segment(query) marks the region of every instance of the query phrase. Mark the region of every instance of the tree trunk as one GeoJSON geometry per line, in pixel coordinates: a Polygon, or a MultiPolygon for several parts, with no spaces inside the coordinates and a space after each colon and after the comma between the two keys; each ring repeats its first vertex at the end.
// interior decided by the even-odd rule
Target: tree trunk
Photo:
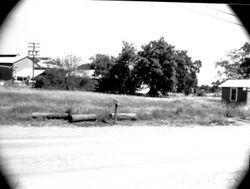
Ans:
{"type": "MultiPolygon", "coordinates": [[[[117,120],[137,120],[137,115],[134,113],[118,113],[117,116],[117,120]]],[[[115,118],[115,113],[111,113],[110,116],[111,118],[115,118]]]]}
{"type": "Polygon", "coordinates": [[[65,120],[69,118],[67,117],[69,117],[67,113],[50,113],[36,112],[37,113],[32,113],[32,118],[36,118],[51,119],[65,119],[65,120]]]}
{"type": "Polygon", "coordinates": [[[95,114],[80,114],[76,115],[70,115],[69,117],[69,121],[70,123],[84,121],[96,121],[97,119],[97,115],[95,114]]]}

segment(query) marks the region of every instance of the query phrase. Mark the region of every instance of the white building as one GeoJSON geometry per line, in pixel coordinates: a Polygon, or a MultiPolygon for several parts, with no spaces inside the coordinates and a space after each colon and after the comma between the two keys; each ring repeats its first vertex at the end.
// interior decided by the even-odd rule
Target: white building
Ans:
{"type": "MultiPolygon", "coordinates": [[[[13,77],[17,80],[24,80],[28,78],[32,78],[33,76],[33,59],[27,56],[18,60],[13,63],[13,77]]],[[[51,58],[41,57],[36,57],[34,60],[34,77],[38,76],[39,75],[44,72],[47,68],[52,68],[56,67],[56,65],[52,63],[52,59],[51,58]]]]}

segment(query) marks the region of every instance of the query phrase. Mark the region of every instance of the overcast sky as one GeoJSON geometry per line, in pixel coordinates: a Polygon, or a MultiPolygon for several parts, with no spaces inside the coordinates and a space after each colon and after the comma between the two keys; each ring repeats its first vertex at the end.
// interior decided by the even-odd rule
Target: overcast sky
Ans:
{"type": "Polygon", "coordinates": [[[249,42],[249,38],[244,27],[240,26],[241,22],[234,16],[232,11],[227,5],[219,4],[207,4],[152,2],[96,1],[72,0],[23,0],[15,7],[2,27],[0,31],[0,53],[18,53],[22,56],[27,56],[28,47],[28,42],[36,42],[40,43],[40,56],[44,56],[55,57],[67,54],[74,54],[82,57],[84,62],[89,62],[89,58],[95,54],[100,53],[117,56],[121,49],[123,40],[134,44],[138,51],[142,45],[152,40],[156,40],[163,36],[168,43],[175,46],[175,49],[186,50],[193,60],[202,60],[202,66],[201,71],[198,76],[199,84],[211,84],[215,79],[216,72],[214,68],[215,62],[223,58],[228,51],[241,47],[245,42],[249,42]]]}

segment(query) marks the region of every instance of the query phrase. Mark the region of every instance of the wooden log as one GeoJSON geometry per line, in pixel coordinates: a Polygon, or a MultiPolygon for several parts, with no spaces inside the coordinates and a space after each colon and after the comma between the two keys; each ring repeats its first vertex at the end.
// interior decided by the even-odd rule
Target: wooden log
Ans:
{"type": "Polygon", "coordinates": [[[48,113],[38,112],[34,112],[36,113],[32,113],[32,118],[38,119],[36,118],[51,119],[68,119],[68,117],[69,117],[67,113],[48,113]]]}
{"type": "MultiPolygon", "coordinates": [[[[118,113],[117,115],[117,119],[120,120],[137,120],[137,115],[134,113],[118,113]]],[[[115,113],[111,113],[110,116],[111,118],[115,118],[115,113]]]]}
{"type": "Polygon", "coordinates": [[[115,104],[114,118],[114,123],[118,122],[117,121],[118,108],[118,104],[115,104]]]}
{"type": "Polygon", "coordinates": [[[69,121],[70,123],[84,121],[96,121],[97,119],[97,115],[95,114],[79,114],[75,115],[70,115],[69,117],[69,121]]]}

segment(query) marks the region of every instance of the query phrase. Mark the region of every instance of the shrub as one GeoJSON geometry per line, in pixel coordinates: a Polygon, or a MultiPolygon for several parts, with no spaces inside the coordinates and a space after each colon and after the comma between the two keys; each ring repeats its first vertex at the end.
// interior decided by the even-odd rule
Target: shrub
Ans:
{"type": "Polygon", "coordinates": [[[87,77],[82,77],[71,75],[69,75],[67,71],[63,69],[59,69],[53,68],[52,69],[48,69],[42,74],[36,77],[35,80],[34,88],[52,89],[69,90],[77,90],[94,91],[96,87],[97,83],[96,81],[91,79],[87,77]]]}
{"type": "Polygon", "coordinates": [[[62,69],[57,69],[51,68],[53,69],[48,69],[43,73],[35,78],[34,88],[54,89],[66,89],[66,71],[62,69]]]}
{"type": "Polygon", "coordinates": [[[98,83],[99,82],[95,79],[85,78],[81,78],[79,85],[79,89],[81,90],[90,91],[95,91],[97,87],[98,83]]]}
{"type": "Polygon", "coordinates": [[[197,96],[206,96],[206,92],[203,90],[201,90],[197,92],[197,96]]]}

